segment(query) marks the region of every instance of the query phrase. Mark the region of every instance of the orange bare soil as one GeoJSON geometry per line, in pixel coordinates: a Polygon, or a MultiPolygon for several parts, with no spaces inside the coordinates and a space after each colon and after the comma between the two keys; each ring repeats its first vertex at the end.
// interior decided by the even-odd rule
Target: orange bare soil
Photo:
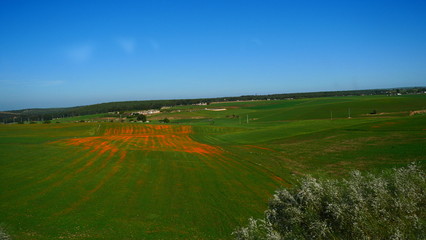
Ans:
{"type": "Polygon", "coordinates": [[[128,150],[161,151],[174,151],[183,152],[206,155],[213,155],[220,154],[221,150],[216,147],[194,141],[190,136],[192,132],[192,126],[186,126],[152,125],[124,125],[126,126],[115,128],[110,128],[106,130],[102,136],[87,137],[62,140],[68,145],[80,146],[92,152],[95,152],[100,155],[108,154],[112,156],[120,152],[120,157],[124,158],[128,150]]]}
{"type": "MultiPolygon", "coordinates": [[[[86,137],[67,139],[54,142],[56,144],[65,144],[69,146],[75,146],[90,151],[81,158],[77,159],[71,164],[77,164],[77,162],[87,157],[87,161],[73,173],[65,174],[60,181],[53,184],[53,185],[42,192],[43,194],[51,190],[55,187],[71,179],[77,174],[90,169],[99,159],[104,159],[100,167],[102,170],[105,166],[113,157],[117,159],[113,168],[108,171],[107,175],[83,196],[66,208],[61,211],[54,214],[56,216],[67,214],[77,208],[84,203],[90,200],[93,195],[110,179],[117,174],[129,150],[156,151],[172,151],[183,152],[205,156],[216,156],[221,155],[222,151],[216,147],[194,141],[190,136],[193,130],[191,126],[148,125],[147,125],[125,125],[108,128],[101,136],[86,137]]],[[[41,181],[47,181],[58,174],[54,173],[41,181]]]]}

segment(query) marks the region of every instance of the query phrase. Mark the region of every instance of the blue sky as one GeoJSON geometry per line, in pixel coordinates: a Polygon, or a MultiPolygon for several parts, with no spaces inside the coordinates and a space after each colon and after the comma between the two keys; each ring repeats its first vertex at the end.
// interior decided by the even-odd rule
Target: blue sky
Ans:
{"type": "Polygon", "coordinates": [[[0,110],[6,110],[37,107],[63,107],[113,101],[213,97],[313,91],[382,88],[426,85],[426,1],[362,1],[307,1],[265,0],[253,1],[221,0],[165,1],[157,0],[131,1],[36,1],[0,0],[0,110]]]}

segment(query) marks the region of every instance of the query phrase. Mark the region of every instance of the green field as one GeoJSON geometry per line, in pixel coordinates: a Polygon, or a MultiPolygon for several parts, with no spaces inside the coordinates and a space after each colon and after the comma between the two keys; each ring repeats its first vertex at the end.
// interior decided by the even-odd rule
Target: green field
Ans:
{"type": "MultiPolygon", "coordinates": [[[[268,199],[278,187],[290,187],[297,177],[309,174],[322,177],[339,178],[353,169],[378,171],[382,169],[405,165],[414,160],[426,165],[426,115],[418,111],[426,109],[426,95],[404,95],[400,96],[370,96],[317,98],[293,100],[237,102],[214,103],[207,106],[190,106],[172,107],[170,111],[149,117],[152,123],[72,123],[65,120],[49,124],[18,124],[0,125],[0,227],[15,239],[230,239],[232,231],[238,226],[245,224],[250,216],[260,217],[267,206],[268,199]],[[170,118],[171,124],[158,124],[157,119],[170,118]],[[223,111],[209,111],[204,109],[227,109],[223,111]]],[[[72,120],[84,120],[91,117],[80,117],[72,120]]]]}

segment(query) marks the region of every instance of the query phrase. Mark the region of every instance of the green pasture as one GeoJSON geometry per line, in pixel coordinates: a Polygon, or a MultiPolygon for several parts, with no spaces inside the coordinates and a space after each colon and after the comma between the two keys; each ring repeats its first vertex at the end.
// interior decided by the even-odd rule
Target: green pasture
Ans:
{"type": "Polygon", "coordinates": [[[20,124],[0,125],[0,226],[15,239],[229,239],[234,228],[245,224],[250,216],[261,217],[272,194],[278,187],[290,187],[297,177],[307,174],[337,179],[353,169],[378,171],[417,161],[424,166],[426,158],[426,114],[410,115],[410,111],[426,109],[426,95],[401,96],[380,96],[346,97],[266,101],[215,103],[208,106],[194,106],[199,111],[190,111],[192,106],[180,107],[181,112],[165,112],[158,116],[173,119],[169,125],[134,123],[80,123],[20,124]],[[181,148],[192,147],[216,150],[211,152],[181,151],[181,148]],[[147,138],[136,129],[158,129],[147,138]],[[228,109],[216,112],[203,110],[204,107],[228,109]],[[186,142],[180,146],[179,138],[186,142]],[[179,129],[191,129],[187,133],[179,129]],[[352,117],[348,119],[348,108],[352,117]],[[146,148],[149,142],[152,150],[146,148]],[[369,113],[376,109],[376,114],[369,113]]]}
{"type": "Polygon", "coordinates": [[[227,116],[236,115],[240,116],[243,125],[246,121],[246,117],[249,116],[249,123],[262,122],[287,121],[315,119],[358,118],[408,116],[410,111],[426,109],[426,99],[425,95],[404,95],[400,96],[366,96],[314,98],[270,101],[227,102],[221,103],[214,103],[203,107],[208,108],[224,108],[228,110],[224,111],[207,111],[202,109],[198,106],[194,106],[193,112],[189,112],[190,108],[178,113],[164,113],[160,117],[175,117],[179,119],[190,119],[195,117],[212,118],[224,118],[233,123],[240,123],[239,119],[235,119],[227,118],[227,116]],[[375,110],[376,114],[370,114],[375,110]]]}

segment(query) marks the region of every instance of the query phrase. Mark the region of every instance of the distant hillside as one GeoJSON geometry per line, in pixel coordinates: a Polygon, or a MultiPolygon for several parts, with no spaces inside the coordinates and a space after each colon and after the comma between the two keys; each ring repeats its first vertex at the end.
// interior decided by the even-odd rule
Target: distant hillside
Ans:
{"type": "Polygon", "coordinates": [[[103,113],[122,111],[137,110],[158,109],[165,106],[190,105],[200,103],[207,103],[229,101],[265,100],[297,99],[304,98],[343,96],[374,95],[385,95],[408,94],[418,94],[426,92],[426,87],[412,87],[408,88],[377,89],[363,90],[333,91],[295,93],[260,95],[246,95],[235,97],[206,98],[194,99],[155,100],[135,101],[112,102],[64,108],[43,108],[27,109],[7,111],[0,112],[0,118],[1,122],[6,123],[28,121],[50,120],[54,118],[59,118],[85,115],[103,113]]]}

